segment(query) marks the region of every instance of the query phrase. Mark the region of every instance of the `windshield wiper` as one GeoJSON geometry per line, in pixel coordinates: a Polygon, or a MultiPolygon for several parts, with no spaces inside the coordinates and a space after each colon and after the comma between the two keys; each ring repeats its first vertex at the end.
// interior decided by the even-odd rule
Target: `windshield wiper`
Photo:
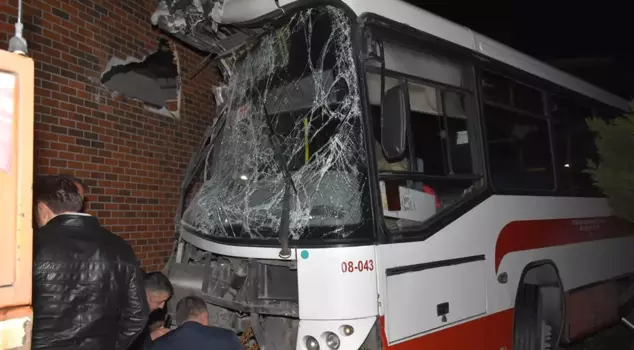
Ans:
{"type": "Polygon", "coordinates": [[[291,251],[289,247],[290,215],[291,188],[297,195],[297,190],[289,170],[284,159],[280,144],[279,136],[275,133],[271,118],[263,102],[263,109],[266,121],[269,131],[269,140],[272,144],[276,159],[280,168],[282,170],[285,183],[282,206],[282,213],[278,235],[282,247],[279,256],[284,259],[291,257],[291,251]]]}

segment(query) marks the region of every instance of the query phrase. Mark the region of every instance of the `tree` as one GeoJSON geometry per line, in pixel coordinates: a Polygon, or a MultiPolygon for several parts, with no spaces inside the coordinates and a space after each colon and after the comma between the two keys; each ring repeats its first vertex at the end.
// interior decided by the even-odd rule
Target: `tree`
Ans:
{"type": "MultiPolygon", "coordinates": [[[[593,180],[606,196],[614,214],[630,222],[634,222],[634,113],[628,113],[623,116],[607,121],[597,118],[589,118],[587,122],[589,129],[596,134],[595,143],[597,148],[599,159],[598,163],[589,160],[587,172],[591,175],[593,180]]],[[[634,102],[632,106],[634,112],[634,102]]]]}

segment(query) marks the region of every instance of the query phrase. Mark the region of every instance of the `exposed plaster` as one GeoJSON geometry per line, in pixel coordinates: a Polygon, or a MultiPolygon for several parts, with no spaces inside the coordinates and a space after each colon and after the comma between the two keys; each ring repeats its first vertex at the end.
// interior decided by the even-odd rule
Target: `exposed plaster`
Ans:
{"type": "MultiPolygon", "coordinates": [[[[132,64],[142,64],[151,56],[159,52],[160,47],[155,51],[139,58],[129,56],[124,59],[115,56],[110,59],[107,64],[99,79],[99,83],[105,90],[112,92],[110,97],[115,98],[120,95],[128,99],[136,100],[144,103],[145,109],[154,113],[168,117],[179,119],[179,115],[181,104],[181,85],[179,57],[173,43],[168,43],[173,58],[173,62],[176,67],[177,75],[175,79],[159,78],[155,79],[139,74],[132,68],[131,70],[115,74],[109,77],[107,75],[119,67],[123,67],[132,64]],[[172,95],[170,86],[159,86],[162,84],[172,84],[174,79],[176,84],[175,91],[175,96],[169,96],[172,95]],[[176,99],[176,110],[169,110],[168,105],[176,99]],[[108,82],[104,82],[107,77],[108,82]]],[[[98,93],[97,99],[102,98],[101,93],[98,93]]]]}

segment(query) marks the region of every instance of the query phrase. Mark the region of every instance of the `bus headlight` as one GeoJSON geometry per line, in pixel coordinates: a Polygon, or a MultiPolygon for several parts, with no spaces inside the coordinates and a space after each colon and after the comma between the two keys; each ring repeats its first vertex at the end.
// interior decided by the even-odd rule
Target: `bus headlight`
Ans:
{"type": "Polygon", "coordinates": [[[353,334],[354,333],[354,329],[352,326],[348,325],[345,325],[341,327],[341,331],[345,336],[349,336],[353,334]]]}
{"type": "Polygon", "coordinates": [[[326,343],[329,348],[333,350],[337,350],[340,346],[340,340],[338,336],[334,333],[330,332],[326,332],[328,333],[325,333],[325,337],[326,343]]]}
{"type": "Polygon", "coordinates": [[[313,337],[311,336],[307,336],[305,339],[305,344],[307,349],[310,350],[319,350],[319,344],[317,340],[313,337]]]}

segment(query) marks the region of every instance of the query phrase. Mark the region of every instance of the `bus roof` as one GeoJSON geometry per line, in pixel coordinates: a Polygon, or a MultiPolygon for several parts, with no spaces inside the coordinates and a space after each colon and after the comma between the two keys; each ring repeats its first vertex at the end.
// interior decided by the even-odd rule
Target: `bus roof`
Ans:
{"type": "Polygon", "coordinates": [[[452,22],[401,0],[343,0],[358,16],[372,13],[409,26],[423,32],[472,50],[546,80],[614,107],[624,110],[629,110],[629,104],[627,100],[597,87],[567,73],[551,66],[467,28],[452,22]]]}
{"type": "MultiPolygon", "coordinates": [[[[407,25],[415,29],[469,49],[591,98],[622,110],[629,110],[629,104],[627,100],[593,85],[478,33],[401,0],[338,0],[350,7],[357,16],[373,14],[407,25]]],[[[250,28],[257,27],[258,23],[266,24],[272,17],[280,16],[279,7],[296,6],[309,0],[216,0],[211,0],[212,6],[198,6],[202,16],[226,27],[221,36],[201,29],[197,34],[184,34],[182,22],[187,20],[186,16],[180,19],[176,9],[184,10],[185,5],[201,4],[195,0],[175,2],[168,6],[166,1],[162,0],[161,5],[152,16],[152,22],[160,27],[202,50],[219,54],[244,41],[245,37],[230,29],[232,24],[249,23],[250,28]],[[206,33],[210,36],[201,41],[202,33],[206,33]],[[164,21],[158,21],[162,16],[164,21]]],[[[195,26],[201,21],[197,21],[190,26],[195,26]]]]}
{"type": "Polygon", "coordinates": [[[629,110],[629,104],[627,100],[599,88],[580,79],[480,34],[475,32],[468,28],[457,24],[401,0],[382,0],[378,1],[360,0],[343,0],[358,16],[368,13],[372,13],[409,26],[418,30],[472,50],[556,84],[609,105],[624,110],[629,110]]]}

